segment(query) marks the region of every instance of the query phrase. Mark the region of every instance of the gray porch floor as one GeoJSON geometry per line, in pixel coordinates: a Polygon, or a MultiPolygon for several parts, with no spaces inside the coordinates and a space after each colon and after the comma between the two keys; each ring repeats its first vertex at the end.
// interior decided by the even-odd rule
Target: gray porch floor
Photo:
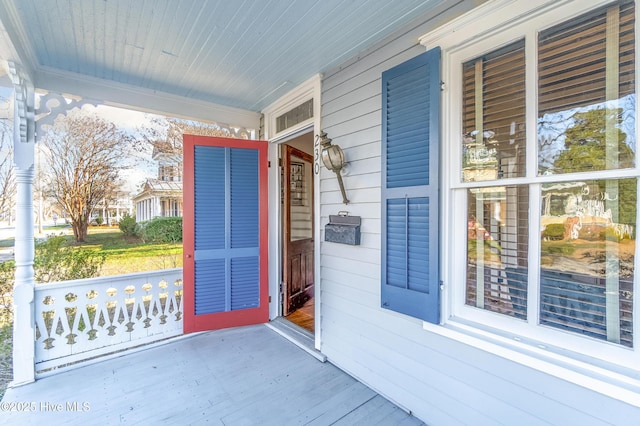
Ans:
{"type": "Polygon", "coordinates": [[[204,333],[186,337],[165,344],[46,377],[25,386],[8,389],[4,397],[0,413],[0,424],[179,424],[266,425],[308,424],[319,425],[418,425],[422,423],[331,364],[320,362],[269,328],[259,325],[204,333]]]}

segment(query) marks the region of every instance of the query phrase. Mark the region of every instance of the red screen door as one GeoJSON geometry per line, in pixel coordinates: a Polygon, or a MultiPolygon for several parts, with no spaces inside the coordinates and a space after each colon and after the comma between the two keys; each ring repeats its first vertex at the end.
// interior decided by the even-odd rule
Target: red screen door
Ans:
{"type": "Polygon", "coordinates": [[[184,210],[183,219],[184,333],[268,322],[267,201],[267,157],[268,143],[257,141],[184,135],[184,210]]]}

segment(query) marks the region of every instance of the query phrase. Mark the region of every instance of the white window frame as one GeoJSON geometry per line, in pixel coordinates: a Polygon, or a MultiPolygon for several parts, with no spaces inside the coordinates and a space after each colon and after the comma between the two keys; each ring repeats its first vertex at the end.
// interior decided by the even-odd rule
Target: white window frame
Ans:
{"type": "MultiPolygon", "coordinates": [[[[548,182],[588,180],[609,178],[640,177],[640,152],[636,148],[636,167],[632,169],[602,171],[594,178],[593,173],[576,173],[546,177],[537,175],[537,110],[537,74],[537,36],[538,32],[615,1],[589,0],[492,0],[423,37],[419,40],[428,49],[437,46],[442,48],[443,104],[441,129],[443,173],[442,180],[442,213],[441,267],[444,286],[442,297],[442,325],[423,323],[423,329],[455,339],[581,385],[640,407],[640,288],[637,275],[634,287],[633,321],[634,347],[629,348],[538,324],[539,291],[529,291],[527,321],[465,305],[466,270],[460,267],[466,256],[467,228],[459,224],[467,224],[467,188],[482,186],[529,185],[529,223],[532,228],[530,235],[540,235],[540,193],[542,184],[548,182]],[[525,42],[526,76],[526,139],[527,173],[525,177],[466,183],[461,180],[462,91],[462,63],[524,38],[525,42]]],[[[530,279],[537,283],[540,247],[539,239],[529,238],[530,279]]],[[[636,95],[640,86],[639,67],[636,63],[636,95]]],[[[636,0],[636,40],[638,36],[638,4],[636,0]]],[[[639,266],[640,251],[636,249],[635,266],[639,266]]],[[[640,140],[640,126],[636,125],[636,140],[640,140]]],[[[636,103],[636,120],[640,117],[636,103]]],[[[636,44],[636,59],[640,47],[636,44]]]]}

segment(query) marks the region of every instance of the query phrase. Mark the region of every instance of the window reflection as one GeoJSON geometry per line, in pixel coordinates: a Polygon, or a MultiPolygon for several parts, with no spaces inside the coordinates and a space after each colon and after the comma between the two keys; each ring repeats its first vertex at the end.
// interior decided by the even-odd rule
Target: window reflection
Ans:
{"type": "Polygon", "coordinates": [[[525,46],[524,39],[463,64],[463,101],[462,178],[464,182],[482,181],[525,176],[525,46]]]}
{"type": "Polygon", "coordinates": [[[636,179],[622,179],[548,184],[543,186],[541,223],[540,322],[547,325],[630,346],[632,345],[632,296],[634,269],[636,220],[636,179]]]}
{"type": "Polygon", "coordinates": [[[540,175],[617,169],[633,167],[635,163],[635,44],[633,12],[634,8],[633,2],[623,2],[581,16],[538,33],[538,171],[540,175]]]}
{"type": "Polygon", "coordinates": [[[630,95],[618,102],[624,107],[614,108],[606,108],[601,106],[581,108],[545,114],[538,121],[539,147],[539,174],[552,174],[606,170],[635,167],[635,142],[633,137],[635,118],[635,95],[630,95]]]}
{"type": "Polygon", "coordinates": [[[537,33],[535,55],[531,56],[522,39],[462,63],[462,111],[461,182],[478,182],[474,188],[460,189],[467,192],[467,250],[465,300],[466,305],[593,338],[632,347],[632,312],[636,227],[637,179],[614,179],[613,170],[636,168],[635,1],[625,0],[611,3],[537,33]],[[535,71],[537,105],[533,108],[524,108],[528,71],[535,71]],[[527,112],[537,113],[536,146],[527,146],[525,123],[529,122],[527,112]],[[587,173],[590,180],[554,182],[553,174],[587,173]],[[537,170],[526,171],[525,152],[537,152],[537,170]],[[542,175],[530,185],[509,185],[511,178],[542,175]],[[540,211],[529,211],[529,191],[540,196],[540,211]],[[498,187],[483,187],[482,181],[497,181],[498,187]],[[530,227],[529,219],[540,225],[530,227]],[[536,300],[535,307],[528,300],[536,300]]]}
{"type": "Polygon", "coordinates": [[[466,301],[468,305],[520,318],[526,318],[527,289],[528,191],[527,186],[508,186],[493,188],[468,189],[467,255],[467,276],[466,301]]]}

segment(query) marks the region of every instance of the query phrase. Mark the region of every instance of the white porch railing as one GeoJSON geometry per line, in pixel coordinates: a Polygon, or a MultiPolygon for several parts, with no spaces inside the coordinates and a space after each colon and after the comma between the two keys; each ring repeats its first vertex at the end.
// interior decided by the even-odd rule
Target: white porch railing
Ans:
{"type": "Polygon", "coordinates": [[[182,268],[173,269],[36,285],[34,302],[36,330],[35,343],[35,363],[36,373],[105,354],[178,335],[183,334],[182,268]]]}

